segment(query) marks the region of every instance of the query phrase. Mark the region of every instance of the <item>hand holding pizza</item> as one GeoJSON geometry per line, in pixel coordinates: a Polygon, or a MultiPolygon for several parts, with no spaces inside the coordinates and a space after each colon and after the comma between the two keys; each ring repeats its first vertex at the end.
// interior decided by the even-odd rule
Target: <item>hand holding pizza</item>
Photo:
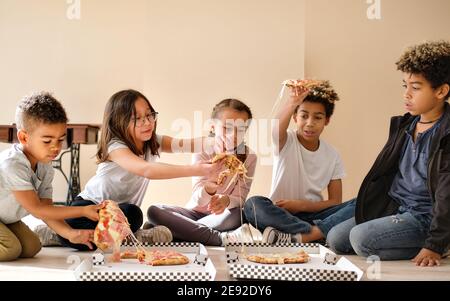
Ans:
{"type": "Polygon", "coordinates": [[[214,195],[211,199],[210,203],[208,205],[207,209],[213,213],[217,215],[222,214],[227,207],[229,206],[230,202],[230,198],[226,195],[214,195]]]}
{"type": "Polygon", "coordinates": [[[291,104],[297,106],[301,104],[308,95],[310,91],[306,87],[299,85],[301,86],[293,86],[291,87],[290,100],[289,100],[291,104]]]}
{"type": "Polygon", "coordinates": [[[90,219],[90,220],[97,221],[99,220],[99,210],[103,208],[106,205],[103,203],[96,205],[91,205],[82,207],[83,212],[83,216],[90,219]]]}
{"type": "Polygon", "coordinates": [[[94,236],[94,230],[87,230],[73,229],[73,230],[70,235],[69,240],[71,243],[78,244],[83,244],[87,246],[91,249],[93,249],[93,246],[91,242],[93,242],[94,236]]]}
{"type": "Polygon", "coordinates": [[[216,181],[220,173],[224,168],[224,165],[223,160],[212,163],[210,162],[205,162],[196,164],[200,169],[203,176],[212,181],[216,181]]]}

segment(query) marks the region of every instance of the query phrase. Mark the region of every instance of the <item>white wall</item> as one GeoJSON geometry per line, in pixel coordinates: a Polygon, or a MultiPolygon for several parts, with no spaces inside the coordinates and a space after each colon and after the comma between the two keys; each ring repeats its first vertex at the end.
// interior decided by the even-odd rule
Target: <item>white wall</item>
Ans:
{"type": "MultiPolygon", "coordinates": [[[[159,133],[174,135],[179,133],[172,129],[172,123],[180,117],[193,121],[195,111],[200,111],[204,119],[208,118],[214,104],[226,97],[240,98],[250,106],[256,119],[269,117],[283,79],[303,77],[304,61],[304,0],[273,1],[269,0],[223,1],[180,0],[156,1],[135,0],[131,1],[81,0],[80,20],[69,20],[65,14],[69,6],[65,0],[0,0],[0,65],[1,98],[0,124],[13,123],[15,106],[22,96],[34,90],[49,90],[63,102],[72,123],[101,123],[104,105],[111,94],[123,88],[134,88],[143,91],[160,113],[159,133]]],[[[151,182],[143,207],[159,202],[183,205],[192,193],[190,178],[151,182]]],[[[81,180],[83,185],[95,172],[95,146],[82,146],[81,180]]],[[[270,188],[271,166],[258,166],[251,194],[267,194],[270,188]]],[[[190,155],[163,155],[161,159],[166,162],[185,164],[190,162],[190,155]]],[[[66,187],[58,173],[55,182],[55,199],[65,199],[66,187]]],[[[3,144],[1,150],[8,146],[3,144]]]]}

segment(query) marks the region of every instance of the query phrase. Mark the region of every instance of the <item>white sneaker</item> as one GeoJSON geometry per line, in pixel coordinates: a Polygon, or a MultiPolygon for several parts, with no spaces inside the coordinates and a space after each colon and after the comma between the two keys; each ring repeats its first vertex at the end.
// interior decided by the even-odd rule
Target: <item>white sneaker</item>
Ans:
{"type": "Polygon", "coordinates": [[[136,238],[143,243],[147,243],[151,244],[158,243],[168,243],[172,241],[173,239],[172,233],[168,227],[160,225],[149,229],[139,229],[135,234],[136,238]]]}
{"type": "Polygon", "coordinates": [[[41,243],[43,247],[52,246],[61,246],[61,244],[55,231],[50,228],[46,225],[42,225],[38,225],[34,230],[34,231],[37,235],[39,238],[41,243]]]}
{"type": "Polygon", "coordinates": [[[288,244],[297,242],[301,242],[301,236],[300,234],[294,235],[288,233],[284,233],[272,227],[266,227],[264,231],[262,237],[262,241],[263,243],[274,244],[288,244]]]}
{"type": "Polygon", "coordinates": [[[234,230],[229,232],[225,232],[221,234],[222,240],[222,245],[225,246],[232,243],[249,243],[260,242],[262,238],[261,232],[249,224],[243,224],[242,226],[234,230]]]}

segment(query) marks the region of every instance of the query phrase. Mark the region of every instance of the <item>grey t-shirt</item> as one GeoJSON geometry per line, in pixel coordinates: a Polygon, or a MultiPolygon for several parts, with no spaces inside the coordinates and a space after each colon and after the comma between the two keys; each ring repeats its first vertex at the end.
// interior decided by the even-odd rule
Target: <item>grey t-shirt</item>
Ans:
{"type": "MultiPolygon", "coordinates": [[[[130,203],[139,206],[141,205],[149,183],[149,179],[134,174],[124,169],[115,162],[108,161],[99,164],[95,176],[90,179],[86,185],[84,190],[78,195],[84,199],[92,201],[97,204],[102,202],[104,200],[112,200],[121,203],[130,203]]],[[[112,140],[108,147],[108,153],[110,153],[114,150],[128,148],[125,143],[119,140],[112,140]]],[[[155,161],[156,158],[148,151],[144,159],[147,161],[155,161]]],[[[161,144],[162,137],[157,135],[157,141],[161,144]]]]}
{"type": "Polygon", "coordinates": [[[54,175],[54,171],[50,162],[45,164],[38,162],[36,172],[32,170],[30,162],[24,153],[20,144],[14,144],[14,145],[0,153],[0,222],[7,224],[15,223],[29,214],[20,204],[15,198],[12,191],[27,191],[31,190],[35,191],[40,199],[52,199],[52,182],[54,175]]]}

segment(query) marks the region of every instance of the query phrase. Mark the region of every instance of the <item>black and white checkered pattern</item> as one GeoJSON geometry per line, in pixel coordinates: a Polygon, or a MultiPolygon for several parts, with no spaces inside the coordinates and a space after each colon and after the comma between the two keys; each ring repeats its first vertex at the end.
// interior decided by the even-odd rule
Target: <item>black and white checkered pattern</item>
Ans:
{"type": "MultiPolygon", "coordinates": [[[[144,243],[140,243],[145,247],[175,247],[180,248],[178,247],[191,248],[198,248],[200,247],[200,243],[190,242],[179,242],[161,243],[157,243],[151,244],[147,242],[142,242],[144,243]]],[[[135,247],[133,246],[135,245],[130,242],[125,242],[121,245],[124,247],[135,247]]]]}
{"type": "Polygon", "coordinates": [[[83,272],[80,276],[80,281],[209,281],[211,277],[207,272],[200,272],[196,273],[192,272],[162,272],[150,274],[149,273],[127,272],[83,272]]]}
{"type": "Polygon", "coordinates": [[[105,257],[103,253],[99,251],[98,251],[92,254],[92,264],[95,266],[104,265],[105,263],[105,257]]]}
{"type": "Polygon", "coordinates": [[[199,254],[195,257],[194,263],[201,266],[206,266],[208,260],[208,256],[207,255],[199,254]]]}
{"type": "Polygon", "coordinates": [[[323,263],[330,265],[336,265],[340,257],[333,253],[326,253],[324,259],[323,263]]]}
{"type": "Polygon", "coordinates": [[[239,262],[239,255],[235,252],[227,252],[226,254],[226,258],[227,264],[230,264],[239,262]]]}
{"type": "Polygon", "coordinates": [[[246,279],[278,280],[297,281],[357,281],[357,273],[353,271],[325,270],[315,269],[298,269],[287,267],[274,266],[264,265],[265,266],[257,265],[230,264],[229,267],[230,276],[235,278],[246,279]]]}
{"type": "Polygon", "coordinates": [[[258,243],[231,243],[226,245],[227,248],[238,247],[280,247],[299,248],[319,248],[321,244],[315,243],[294,243],[278,244],[258,243]]]}

